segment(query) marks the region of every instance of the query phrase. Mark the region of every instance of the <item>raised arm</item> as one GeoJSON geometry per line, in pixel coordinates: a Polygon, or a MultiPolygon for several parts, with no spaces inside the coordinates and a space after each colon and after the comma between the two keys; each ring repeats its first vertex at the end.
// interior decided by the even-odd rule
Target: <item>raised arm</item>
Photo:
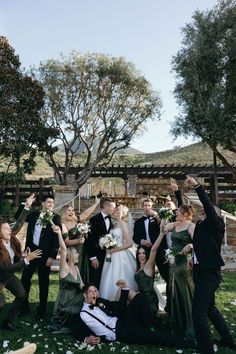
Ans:
{"type": "Polygon", "coordinates": [[[95,200],[94,204],[82,212],[79,217],[80,221],[81,222],[85,222],[97,207],[100,201],[100,199],[96,197],[95,200]]]}
{"type": "Polygon", "coordinates": [[[26,200],[24,206],[24,207],[19,214],[16,221],[13,225],[11,229],[12,229],[13,234],[17,234],[19,232],[27,218],[30,212],[30,210],[29,210],[32,205],[32,204],[35,200],[35,195],[33,192],[26,200]]]}
{"type": "MultiPolygon", "coordinates": [[[[61,278],[63,278],[67,275],[69,271],[68,266],[66,261],[67,249],[64,241],[62,237],[62,233],[60,227],[56,225],[53,225],[52,227],[54,232],[58,235],[58,239],[60,250],[60,274],[61,278]]],[[[63,225],[64,231],[65,229],[65,225],[63,225]]]]}
{"type": "Polygon", "coordinates": [[[177,184],[175,183],[171,183],[171,188],[175,195],[177,202],[177,207],[178,207],[183,204],[183,200],[182,197],[181,192],[177,184]]]}
{"type": "Polygon", "coordinates": [[[165,234],[164,225],[165,225],[165,221],[163,218],[160,225],[160,232],[158,237],[155,242],[151,248],[151,249],[148,261],[146,263],[144,269],[146,274],[152,276],[153,274],[154,267],[155,263],[157,249],[158,249],[163,238],[165,234]]]}

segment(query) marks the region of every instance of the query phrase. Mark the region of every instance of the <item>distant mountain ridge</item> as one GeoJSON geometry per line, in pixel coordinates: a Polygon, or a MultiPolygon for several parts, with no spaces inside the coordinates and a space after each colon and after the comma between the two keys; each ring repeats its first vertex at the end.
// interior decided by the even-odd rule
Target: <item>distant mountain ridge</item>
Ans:
{"type": "MultiPolygon", "coordinates": [[[[134,148],[131,147],[127,147],[129,148],[119,150],[115,153],[118,155],[131,155],[142,154],[144,153],[134,148]]],[[[85,146],[83,142],[81,142],[79,147],[78,149],[79,141],[76,141],[73,145],[72,147],[72,151],[79,150],[75,153],[77,154],[81,154],[85,150],[85,146]]],[[[57,146],[60,152],[62,152],[64,151],[64,147],[63,144],[58,144],[57,146]]]]}

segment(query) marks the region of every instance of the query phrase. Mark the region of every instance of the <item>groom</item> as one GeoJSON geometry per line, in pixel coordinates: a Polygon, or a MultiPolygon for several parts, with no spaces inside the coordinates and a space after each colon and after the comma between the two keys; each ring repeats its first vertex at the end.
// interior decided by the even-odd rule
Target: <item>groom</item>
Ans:
{"type": "Polygon", "coordinates": [[[114,212],[116,205],[114,201],[108,198],[101,199],[101,211],[90,219],[90,226],[91,228],[88,237],[85,241],[87,251],[90,262],[90,282],[94,283],[99,289],[102,270],[106,252],[105,250],[100,248],[99,243],[99,239],[105,235],[108,234],[112,227],[111,216],[114,212]]]}

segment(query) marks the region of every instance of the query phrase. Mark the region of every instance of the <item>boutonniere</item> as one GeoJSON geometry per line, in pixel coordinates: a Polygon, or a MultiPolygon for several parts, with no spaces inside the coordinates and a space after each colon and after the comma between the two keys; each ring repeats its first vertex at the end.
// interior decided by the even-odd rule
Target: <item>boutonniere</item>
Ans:
{"type": "Polygon", "coordinates": [[[152,216],[149,217],[149,222],[152,223],[150,222],[154,222],[155,218],[152,216]]]}
{"type": "Polygon", "coordinates": [[[105,308],[105,304],[104,304],[101,302],[99,302],[98,305],[100,308],[105,308]]]}

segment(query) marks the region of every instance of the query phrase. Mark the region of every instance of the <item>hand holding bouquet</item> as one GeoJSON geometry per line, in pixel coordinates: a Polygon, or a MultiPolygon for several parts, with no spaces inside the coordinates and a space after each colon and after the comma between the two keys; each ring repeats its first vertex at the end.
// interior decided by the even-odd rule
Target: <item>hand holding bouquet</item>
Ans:
{"type": "Polygon", "coordinates": [[[80,243],[83,243],[85,238],[86,236],[87,238],[88,233],[90,230],[90,225],[89,225],[85,223],[78,223],[77,225],[77,229],[80,234],[79,241],[80,239],[80,243]]]}
{"type": "Polygon", "coordinates": [[[160,218],[160,219],[171,220],[174,214],[172,210],[172,209],[167,208],[163,207],[157,210],[157,211],[160,218]]]}
{"type": "MultiPolygon", "coordinates": [[[[117,242],[113,235],[111,234],[106,234],[105,236],[100,238],[99,241],[99,245],[101,249],[105,249],[104,248],[107,250],[117,247],[117,242]]],[[[106,261],[111,262],[111,255],[112,254],[108,253],[106,255],[106,261]]]]}
{"type": "Polygon", "coordinates": [[[47,209],[43,209],[40,214],[38,219],[40,224],[41,224],[43,228],[45,228],[49,222],[52,226],[53,224],[53,212],[47,209]]]}

